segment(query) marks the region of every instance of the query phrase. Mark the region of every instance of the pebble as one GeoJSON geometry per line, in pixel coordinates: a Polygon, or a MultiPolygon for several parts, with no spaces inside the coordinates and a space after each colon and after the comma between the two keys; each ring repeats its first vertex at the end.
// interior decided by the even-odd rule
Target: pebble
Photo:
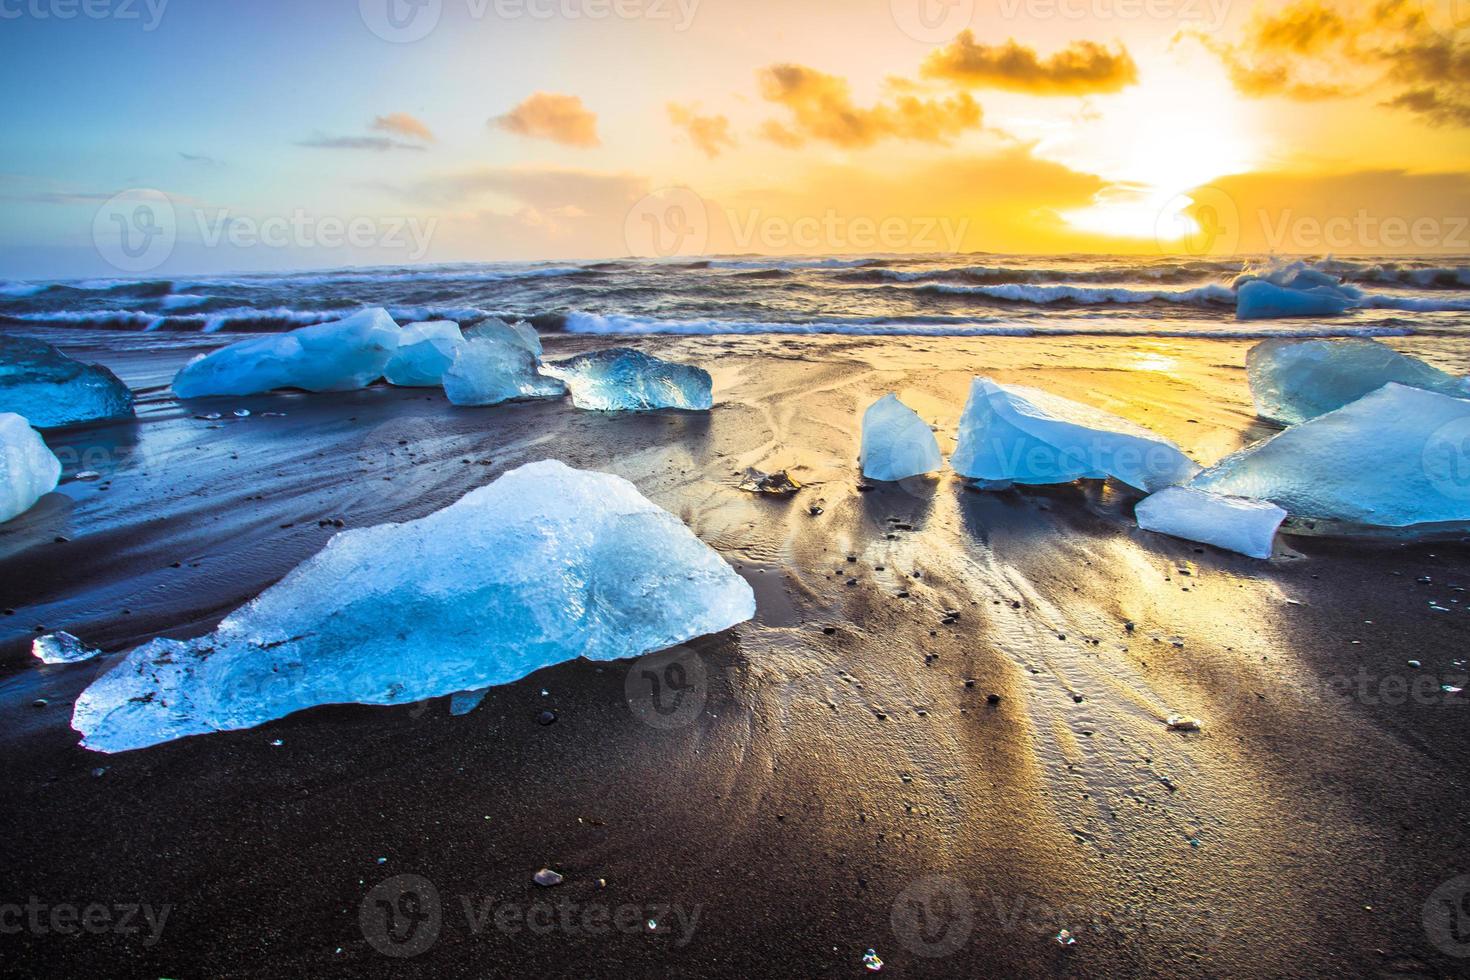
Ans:
{"type": "Polygon", "coordinates": [[[44,698],[37,698],[32,702],[32,706],[38,708],[46,707],[49,702],[44,698]]]}
{"type": "Polygon", "coordinates": [[[986,699],[988,704],[992,705],[996,705],[1000,703],[1001,699],[1000,695],[993,693],[988,693],[986,699]]]}
{"type": "Polygon", "coordinates": [[[564,876],[548,868],[542,868],[535,873],[533,880],[537,885],[544,887],[553,887],[561,884],[564,880],[564,876]]]}
{"type": "Polygon", "coordinates": [[[537,717],[537,723],[543,726],[551,725],[557,721],[557,714],[551,710],[544,710],[537,717]]]}

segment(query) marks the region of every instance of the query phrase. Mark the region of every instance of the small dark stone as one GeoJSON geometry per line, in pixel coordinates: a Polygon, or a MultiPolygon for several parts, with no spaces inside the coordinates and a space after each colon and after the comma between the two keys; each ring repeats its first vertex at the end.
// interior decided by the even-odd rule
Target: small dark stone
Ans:
{"type": "Polygon", "coordinates": [[[49,702],[44,698],[37,698],[32,702],[32,706],[38,708],[42,708],[47,706],[49,702]]]}
{"type": "Polygon", "coordinates": [[[539,725],[546,726],[553,724],[557,721],[557,714],[551,710],[544,710],[538,715],[536,720],[539,725]]]}
{"type": "Polygon", "coordinates": [[[59,544],[63,543],[67,543],[71,540],[69,538],[63,535],[55,535],[54,542],[59,544]]]}
{"type": "Polygon", "coordinates": [[[822,632],[827,635],[832,635],[836,633],[836,628],[832,626],[825,626],[822,628],[822,632]]]}
{"type": "Polygon", "coordinates": [[[811,516],[819,516],[824,513],[823,507],[812,505],[814,506],[809,507],[808,511],[811,516]]]}
{"type": "Polygon", "coordinates": [[[1130,620],[1125,622],[1125,630],[1129,633],[1134,632],[1136,628],[1136,624],[1130,620]]]}
{"type": "Polygon", "coordinates": [[[974,679],[966,679],[964,682],[964,686],[967,688],[974,688],[976,683],[974,679]]]}
{"type": "Polygon", "coordinates": [[[999,704],[1001,699],[1000,695],[993,693],[988,693],[986,699],[988,704],[993,705],[999,704]]]}

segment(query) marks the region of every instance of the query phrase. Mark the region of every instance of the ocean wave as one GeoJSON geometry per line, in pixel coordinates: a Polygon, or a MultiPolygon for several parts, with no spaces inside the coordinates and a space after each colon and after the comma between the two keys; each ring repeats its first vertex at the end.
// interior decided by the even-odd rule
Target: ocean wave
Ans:
{"type": "Polygon", "coordinates": [[[1217,306],[1234,307],[1235,293],[1226,285],[1216,283],[1180,290],[1085,286],[1064,284],[1038,285],[1015,283],[992,285],[968,285],[937,283],[925,283],[912,288],[916,291],[952,295],[979,296],[1010,302],[1051,305],[1061,303],[1085,305],[1114,304],[1169,303],[1197,306],[1217,306]]]}

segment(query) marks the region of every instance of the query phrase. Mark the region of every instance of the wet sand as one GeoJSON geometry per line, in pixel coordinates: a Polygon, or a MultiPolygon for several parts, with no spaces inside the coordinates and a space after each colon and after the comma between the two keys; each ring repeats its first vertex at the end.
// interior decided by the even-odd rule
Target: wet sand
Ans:
{"type": "MultiPolygon", "coordinates": [[[[712,337],[623,340],[715,373],[717,407],[709,414],[600,415],[549,402],[461,410],[434,391],[395,389],[174,402],[166,382],[193,350],[231,338],[67,332],[45,338],[112,367],[141,394],[137,423],[67,429],[48,438],[68,467],[61,490],[0,530],[0,709],[5,717],[0,906],[0,974],[19,976],[543,975],[857,976],[870,946],[897,975],[1455,976],[1470,935],[1425,928],[1436,888],[1470,870],[1466,699],[1437,687],[1464,683],[1470,554],[1465,542],[1292,536],[1268,563],[1139,531],[1130,519],[1137,494],[1109,483],[979,494],[949,475],[859,490],[858,414],[890,389],[938,425],[947,454],[971,375],[1044,387],[1152,426],[1206,464],[1270,430],[1252,420],[1241,342],[1079,338],[712,337]],[[738,567],[757,589],[757,619],[650,661],[562,664],[491,692],[473,713],[451,717],[447,698],[405,708],[326,706],[261,727],[106,757],[77,748],[69,703],[109,662],[47,668],[27,653],[36,629],[67,629],[114,655],[154,635],[195,636],[319,549],[336,529],[421,517],[522,463],[548,457],[625,476],[738,567]],[[808,486],[791,499],[755,497],[736,488],[744,467],[788,468],[808,486]],[[92,928],[64,935],[50,913],[96,904],[92,928]],[[1180,711],[1204,720],[1203,732],[1168,731],[1164,718],[1180,711]],[[121,924],[127,905],[168,913],[155,939],[141,910],[121,924]],[[531,883],[543,865],[567,875],[556,889],[531,883]]],[[[1392,341],[1462,374],[1470,359],[1443,340],[1392,341]]],[[[549,337],[550,356],[610,345],[606,339],[549,337]]]]}

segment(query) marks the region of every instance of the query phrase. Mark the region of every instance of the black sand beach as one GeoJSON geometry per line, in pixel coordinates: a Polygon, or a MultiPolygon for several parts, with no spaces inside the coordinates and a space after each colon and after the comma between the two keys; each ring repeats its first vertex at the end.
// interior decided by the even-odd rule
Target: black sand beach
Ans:
{"type": "MultiPolygon", "coordinates": [[[[0,530],[0,689],[7,791],[0,803],[0,972],[7,976],[859,976],[869,947],[899,976],[1454,976],[1466,971],[1470,765],[1465,748],[1465,679],[1470,550],[1462,537],[1427,541],[1291,536],[1268,563],[1144,532],[1132,524],[1133,491],[1099,483],[988,494],[966,489],[951,475],[862,490],[856,463],[860,409],[890,389],[940,427],[946,453],[972,375],[1043,387],[1151,426],[1206,464],[1270,431],[1254,420],[1243,371],[1246,342],[1091,338],[626,337],[618,340],[713,372],[717,407],[708,414],[601,415],[550,402],[456,409],[437,391],[377,387],[344,395],[274,395],[175,403],[166,384],[186,357],[229,336],[34,331],[76,356],[109,364],[140,394],[137,423],[73,428],[47,437],[68,468],[60,490],[0,530]],[[77,748],[70,703],[108,663],[42,667],[28,652],[38,631],[64,629],[115,654],[156,635],[197,636],[347,528],[421,517],[522,463],[548,457],[625,476],[740,569],[758,593],[757,619],[651,661],[561,664],[491,692],[474,712],[451,717],[447,698],[405,708],[325,706],[261,727],[108,756],[77,748]],[[745,467],[788,468],[808,486],[788,500],[738,490],[745,467]],[[1202,732],[1169,731],[1175,711],[1202,719],[1202,732]],[[543,866],[566,875],[554,889],[532,884],[543,866]]],[[[1390,343],[1463,375],[1470,359],[1453,341],[1419,337],[1390,343]]],[[[613,344],[610,338],[549,337],[550,356],[613,344]]]]}

